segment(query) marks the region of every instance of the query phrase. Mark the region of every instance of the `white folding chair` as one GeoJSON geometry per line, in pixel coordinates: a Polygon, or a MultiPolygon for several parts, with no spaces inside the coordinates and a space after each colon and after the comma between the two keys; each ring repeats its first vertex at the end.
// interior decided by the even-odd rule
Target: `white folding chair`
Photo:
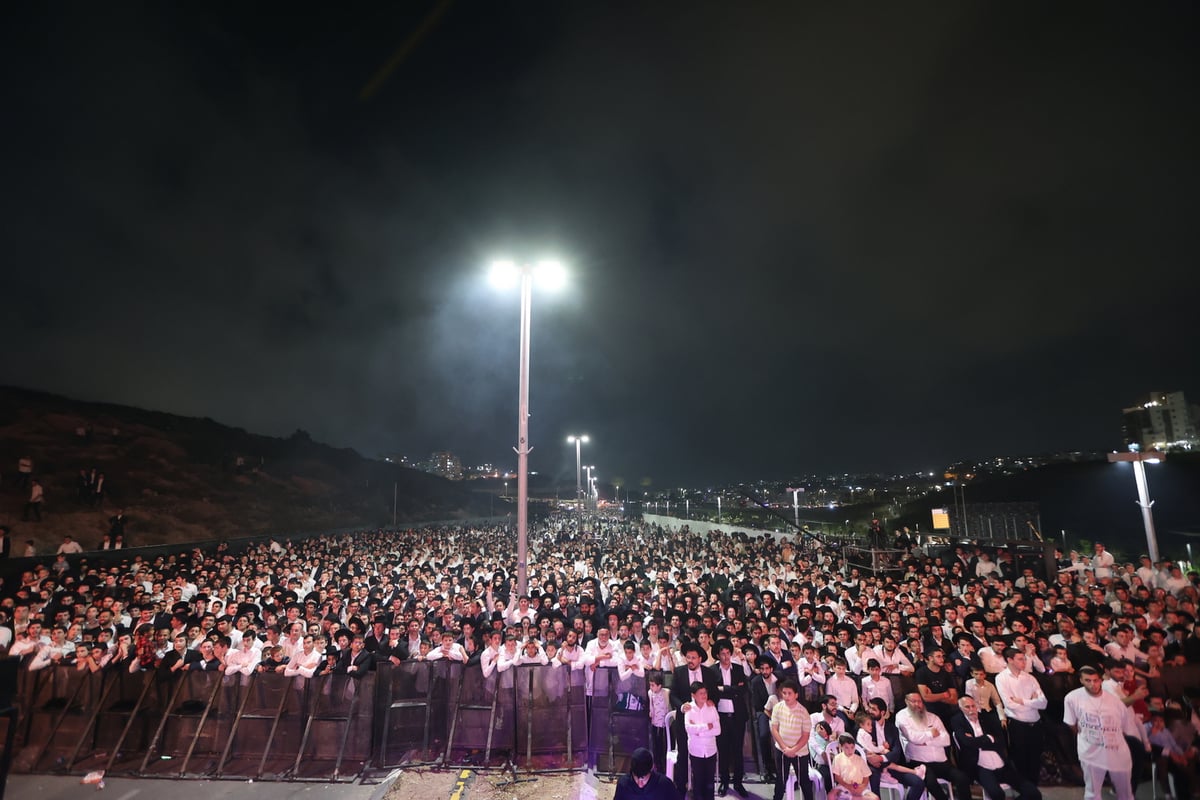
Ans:
{"type": "MultiPolygon", "coordinates": [[[[666,716],[666,746],[667,750],[666,759],[666,775],[674,781],[675,768],[678,758],[678,752],[673,741],[672,730],[673,724],[678,712],[672,709],[666,716]]],[[[688,782],[689,786],[693,785],[693,778],[690,763],[687,766],[688,782]]]]}

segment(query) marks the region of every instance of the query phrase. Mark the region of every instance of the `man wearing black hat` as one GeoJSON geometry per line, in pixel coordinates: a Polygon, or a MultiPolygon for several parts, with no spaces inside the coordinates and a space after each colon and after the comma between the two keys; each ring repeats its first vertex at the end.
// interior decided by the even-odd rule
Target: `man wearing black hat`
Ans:
{"type": "Polygon", "coordinates": [[[619,779],[614,794],[614,800],[675,800],[676,796],[675,788],[670,779],[653,769],[653,756],[647,748],[638,748],[632,753],[630,771],[619,779]]]}
{"type": "Polygon", "coordinates": [[[672,674],[672,686],[670,692],[670,703],[676,714],[672,729],[672,737],[675,741],[678,755],[672,779],[680,794],[686,794],[687,789],[689,758],[687,736],[684,726],[684,716],[692,708],[690,687],[692,683],[698,681],[703,683],[710,697],[718,697],[718,678],[712,668],[703,666],[703,649],[693,641],[688,641],[682,649],[686,664],[675,669],[672,674]]]}
{"type": "Polygon", "coordinates": [[[717,795],[725,797],[731,783],[738,794],[743,797],[749,797],[743,783],[744,773],[744,759],[743,746],[747,716],[748,681],[743,666],[732,662],[733,644],[728,640],[723,639],[714,645],[719,662],[712,668],[718,677],[718,692],[714,695],[721,724],[721,733],[717,741],[718,748],[720,784],[717,795]]]}

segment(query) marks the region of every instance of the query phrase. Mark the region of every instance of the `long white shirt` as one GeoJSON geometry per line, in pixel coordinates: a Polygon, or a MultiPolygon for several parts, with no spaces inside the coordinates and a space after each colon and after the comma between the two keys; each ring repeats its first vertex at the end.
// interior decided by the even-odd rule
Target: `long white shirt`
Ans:
{"type": "Polygon", "coordinates": [[[906,756],[909,760],[921,763],[937,763],[946,761],[945,749],[951,742],[945,724],[932,712],[925,712],[923,721],[916,719],[907,707],[898,712],[896,716],[896,724],[899,731],[906,756]],[[933,732],[936,727],[938,733],[933,732]]]}
{"type": "Polygon", "coordinates": [[[996,688],[1005,707],[1008,718],[1027,723],[1037,723],[1040,719],[1040,710],[1046,709],[1048,702],[1036,678],[1023,671],[1014,675],[1011,669],[1006,669],[996,676],[996,688]]]}
{"type": "Polygon", "coordinates": [[[883,670],[883,675],[892,674],[912,674],[916,671],[908,657],[897,647],[889,657],[885,649],[881,649],[879,656],[879,661],[883,670]]]}
{"type": "Polygon", "coordinates": [[[894,693],[890,680],[882,674],[877,682],[868,675],[862,678],[862,698],[864,706],[876,697],[883,699],[886,703],[889,711],[893,709],[895,704],[894,693]]]}
{"type": "Polygon", "coordinates": [[[225,675],[241,674],[248,676],[252,674],[261,659],[260,651],[250,646],[249,650],[237,649],[230,649],[225,658],[226,667],[225,675]]]}
{"type": "Polygon", "coordinates": [[[688,748],[689,756],[703,758],[714,756],[717,752],[717,738],[721,731],[720,717],[715,705],[709,701],[705,706],[700,707],[693,703],[692,708],[685,716],[685,728],[688,738],[688,748]]]}
{"type": "Polygon", "coordinates": [[[314,648],[306,654],[302,648],[289,661],[285,666],[284,675],[289,676],[300,675],[305,678],[311,678],[324,659],[322,652],[314,648]]]}

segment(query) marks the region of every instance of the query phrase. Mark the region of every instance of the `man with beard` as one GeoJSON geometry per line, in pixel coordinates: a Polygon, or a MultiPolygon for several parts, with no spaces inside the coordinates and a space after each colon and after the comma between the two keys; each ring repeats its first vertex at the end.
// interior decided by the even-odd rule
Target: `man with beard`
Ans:
{"type": "MultiPolygon", "coordinates": [[[[872,791],[879,795],[882,772],[890,765],[907,766],[899,732],[893,721],[886,701],[881,698],[873,698],[866,704],[865,709],[871,721],[869,730],[865,724],[859,727],[857,739],[866,755],[867,762],[872,771],[871,782],[872,791]]],[[[924,779],[919,775],[908,771],[888,770],[893,780],[904,786],[905,800],[919,800],[925,790],[924,779]]]]}
{"type": "Polygon", "coordinates": [[[907,760],[912,764],[922,764],[926,766],[925,786],[933,800],[949,800],[938,779],[946,780],[952,785],[956,798],[968,798],[970,783],[964,773],[950,764],[945,751],[951,742],[947,728],[938,716],[927,712],[920,693],[912,692],[905,696],[906,708],[897,713],[896,724],[901,736],[907,760]]]}
{"type": "Polygon", "coordinates": [[[688,739],[684,723],[685,715],[692,710],[691,693],[691,685],[696,682],[702,682],[707,690],[707,694],[714,697],[718,695],[719,682],[715,672],[702,664],[704,656],[702,648],[694,642],[689,641],[683,648],[685,664],[675,669],[672,674],[672,685],[670,693],[670,703],[676,714],[673,725],[672,736],[677,746],[677,759],[672,779],[680,795],[685,795],[687,791],[689,760],[688,739]]]}

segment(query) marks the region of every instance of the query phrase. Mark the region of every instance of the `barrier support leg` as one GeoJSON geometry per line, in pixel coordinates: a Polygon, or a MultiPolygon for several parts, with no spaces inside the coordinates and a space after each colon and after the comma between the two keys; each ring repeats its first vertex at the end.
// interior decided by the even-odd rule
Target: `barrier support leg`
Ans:
{"type": "Polygon", "coordinates": [[[88,719],[82,732],[66,762],[65,768],[68,773],[74,765],[85,740],[92,731],[98,717],[105,704],[112,689],[120,680],[120,676],[109,673],[103,673],[104,686],[100,698],[88,719]]]}
{"type": "Polygon", "coordinates": [[[144,774],[151,758],[156,749],[180,694],[186,677],[182,674],[176,677],[176,684],[172,692],[154,736],[148,747],[138,772],[144,774]]]}
{"type": "Polygon", "coordinates": [[[110,772],[123,745],[149,694],[155,682],[154,672],[147,672],[144,687],[119,738],[113,747],[105,766],[105,773],[110,772]]]}
{"type": "Polygon", "coordinates": [[[186,776],[186,770],[205,725],[217,696],[222,687],[224,679],[223,673],[222,676],[214,681],[214,686],[209,698],[201,715],[199,723],[190,743],[179,771],[179,777],[182,778],[186,776]]]}

